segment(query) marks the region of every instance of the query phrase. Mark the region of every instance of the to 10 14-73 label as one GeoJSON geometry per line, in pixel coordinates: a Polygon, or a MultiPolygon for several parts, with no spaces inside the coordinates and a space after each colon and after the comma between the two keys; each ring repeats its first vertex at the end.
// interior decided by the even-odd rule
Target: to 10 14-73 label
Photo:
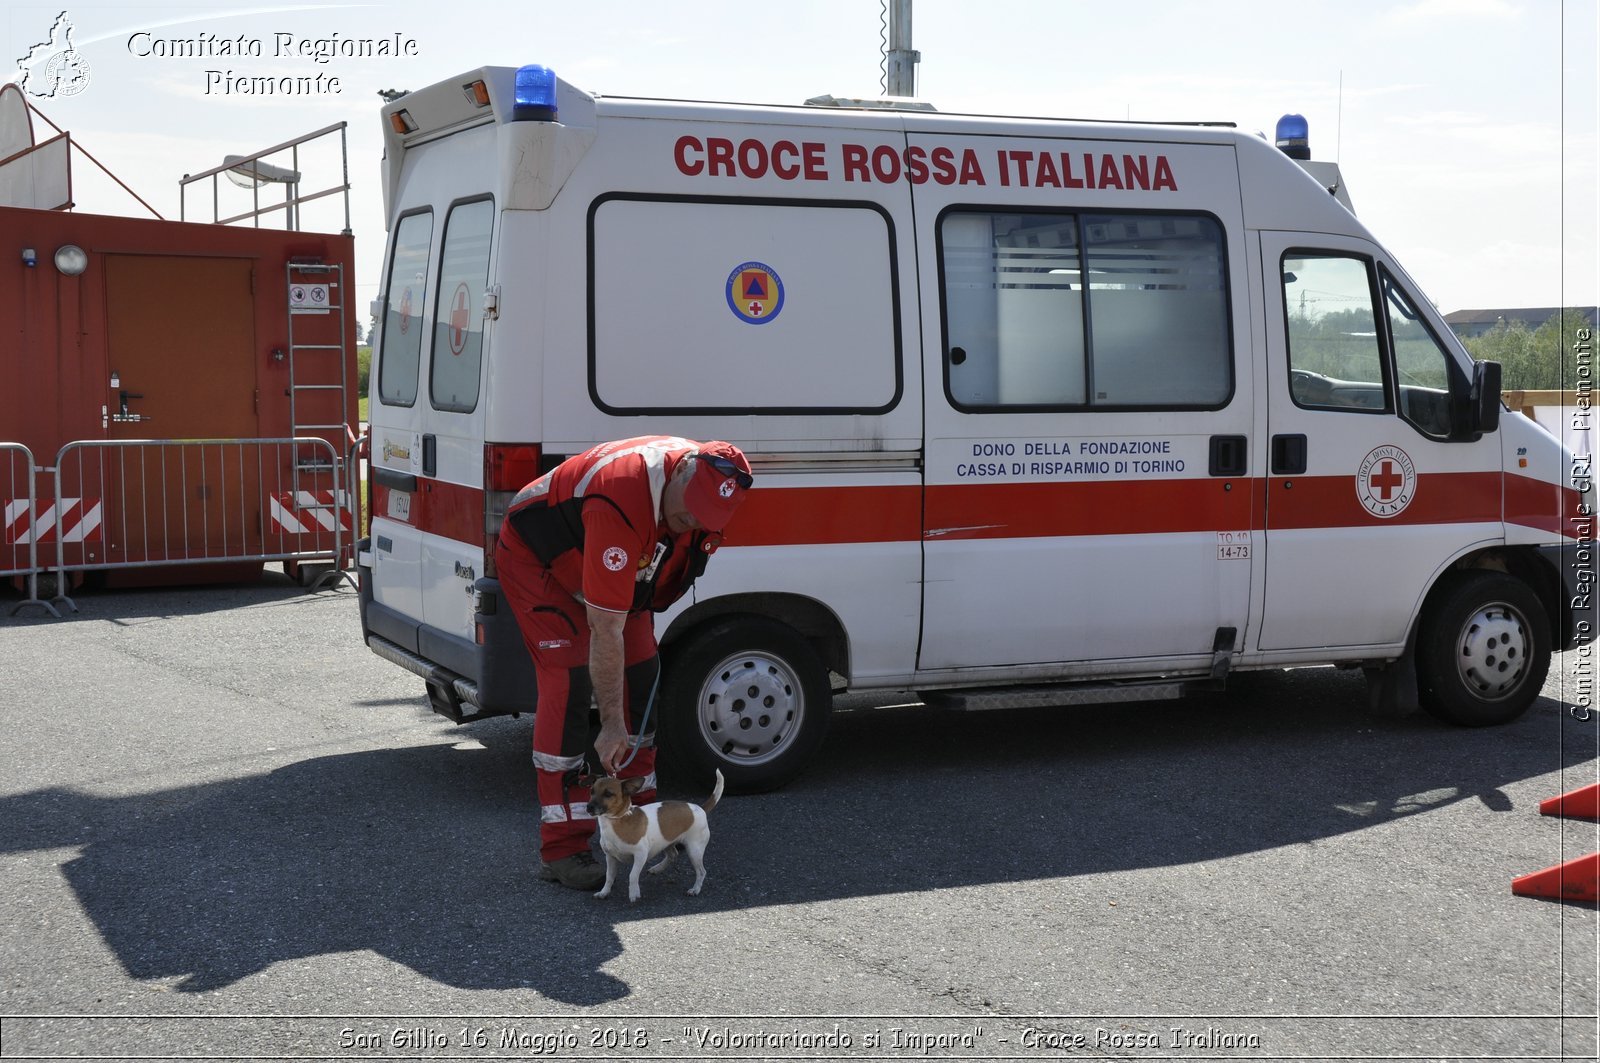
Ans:
{"type": "Polygon", "coordinates": [[[1250,531],[1217,531],[1217,560],[1249,560],[1251,556],[1251,548],[1250,531]]]}

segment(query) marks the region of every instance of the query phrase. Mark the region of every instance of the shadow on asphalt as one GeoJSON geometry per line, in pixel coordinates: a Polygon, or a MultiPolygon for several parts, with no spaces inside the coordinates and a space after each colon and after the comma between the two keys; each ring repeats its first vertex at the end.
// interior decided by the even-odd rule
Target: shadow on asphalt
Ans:
{"type": "Polygon", "coordinates": [[[916,707],[836,712],[824,753],[809,773],[779,793],[726,798],[714,815],[706,893],[687,898],[688,863],[647,881],[642,902],[603,901],[537,881],[529,719],[490,721],[449,733],[460,742],[313,758],[258,776],[119,799],[54,788],[0,799],[0,852],[78,847],[63,869],[81,904],[131,977],[181,980],[179,991],[215,990],[284,960],[367,948],[452,987],[535,990],[551,1000],[586,1007],[624,999],[631,988],[602,969],[622,948],[615,926],[624,921],[1045,878],[1071,879],[1092,873],[1178,865],[1329,838],[1464,800],[1509,811],[1505,786],[1585,760],[1583,745],[1559,703],[1545,699],[1507,728],[1457,731],[1421,718],[1383,721],[1365,717],[1360,676],[1322,670],[1242,677],[1228,694],[1134,706],[964,714],[916,707]]]}

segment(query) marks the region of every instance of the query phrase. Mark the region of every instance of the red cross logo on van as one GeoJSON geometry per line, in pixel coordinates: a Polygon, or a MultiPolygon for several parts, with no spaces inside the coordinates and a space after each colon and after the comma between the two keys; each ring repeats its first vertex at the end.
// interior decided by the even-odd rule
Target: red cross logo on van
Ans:
{"type": "Polygon", "coordinates": [[[1393,460],[1383,460],[1378,471],[1369,477],[1369,485],[1373,490],[1379,492],[1380,500],[1387,501],[1392,497],[1394,489],[1404,484],[1404,477],[1395,471],[1393,460]]]}
{"type": "Polygon", "coordinates": [[[452,306],[450,315],[449,342],[452,354],[459,356],[464,349],[469,325],[469,314],[470,306],[468,288],[464,281],[457,286],[452,299],[452,306]]]}
{"type": "Polygon", "coordinates": [[[1363,507],[1374,516],[1385,519],[1396,516],[1406,508],[1415,496],[1418,482],[1415,466],[1411,458],[1400,447],[1385,445],[1372,450],[1361,463],[1356,480],[1357,496],[1363,507]]]}

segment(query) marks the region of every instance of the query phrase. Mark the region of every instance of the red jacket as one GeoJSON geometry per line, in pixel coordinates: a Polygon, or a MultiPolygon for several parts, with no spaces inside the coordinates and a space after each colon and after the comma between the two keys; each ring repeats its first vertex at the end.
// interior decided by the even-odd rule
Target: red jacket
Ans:
{"type": "Polygon", "coordinates": [[[661,517],[661,496],[683,458],[696,452],[699,444],[678,437],[646,436],[602,444],[568,460],[518,492],[509,507],[500,536],[512,534],[536,556],[565,590],[598,608],[620,613],[665,607],[685,593],[718,541],[700,531],[673,537],[661,517]]]}

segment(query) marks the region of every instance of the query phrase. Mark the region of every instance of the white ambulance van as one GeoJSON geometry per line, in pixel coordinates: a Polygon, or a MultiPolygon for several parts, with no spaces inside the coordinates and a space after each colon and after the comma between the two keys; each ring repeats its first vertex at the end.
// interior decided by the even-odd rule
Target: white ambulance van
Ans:
{"type": "Polygon", "coordinates": [[[495,578],[491,550],[506,503],[524,483],[597,442],[652,433],[734,441],[752,457],[757,484],[692,593],[656,621],[667,669],[656,711],[672,756],[748,790],[782,784],[820,747],[834,691],[890,687],[969,707],[1163,698],[1243,670],[1329,664],[1366,669],[1374,704],[1474,726],[1513,720],[1538,696],[1554,648],[1594,637],[1574,611],[1588,587],[1562,550],[1593,536],[1588,473],[1533,421],[1501,410],[1499,366],[1473,362],[1402,267],[1326,186],[1263,138],[1224,127],[1025,120],[862,106],[751,106],[592,96],[536,67],[480,69],[404,96],[384,107],[387,246],[370,396],[370,537],[360,546],[363,632],[372,651],[422,676],[435,710],[459,721],[533,710],[533,671],[495,578]]]}

